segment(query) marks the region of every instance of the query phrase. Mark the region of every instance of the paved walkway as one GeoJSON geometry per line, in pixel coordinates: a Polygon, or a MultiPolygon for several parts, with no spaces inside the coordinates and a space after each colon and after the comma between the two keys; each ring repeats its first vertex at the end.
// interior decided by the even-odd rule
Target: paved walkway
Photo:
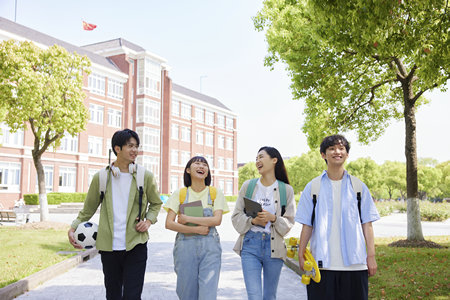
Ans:
{"type": "MultiPolygon", "coordinates": [[[[159,218],[159,222],[150,228],[149,254],[142,299],[156,300],[161,299],[165,300],[178,299],[175,292],[176,278],[173,268],[172,250],[175,237],[175,233],[164,228],[164,221],[167,214],[162,209],[159,218]]],[[[103,275],[101,269],[100,255],[47,282],[35,289],[16,298],[21,299],[45,300],[58,299],[105,299],[105,291],[103,285],[103,275]]],[[[233,252],[232,248],[238,236],[231,225],[230,213],[224,216],[222,224],[218,229],[220,234],[223,251],[222,258],[222,267],[219,284],[218,299],[247,299],[240,261],[240,257],[233,252]]],[[[306,289],[296,274],[288,268],[283,266],[277,295],[279,299],[306,299],[306,289]]],[[[406,214],[393,214],[374,223],[375,236],[406,236],[406,214]]],[[[450,220],[441,223],[427,222],[422,222],[424,236],[435,235],[450,235],[450,220]]],[[[69,214],[52,214],[49,220],[70,223],[77,215],[69,214]]],[[[297,223],[288,235],[298,237],[302,227],[297,223]]],[[[36,222],[39,218],[39,214],[33,214],[31,220],[36,222]]],[[[98,222],[98,214],[93,217],[93,222],[98,222]]]]}
{"type": "MultiPolygon", "coordinates": [[[[178,299],[175,291],[176,285],[176,276],[174,272],[172,252],[176,233],[165,229],[164,224],[166,214],[162,209],[159,218],[159,222],[150,228],[150,238],[148,249],[148,258],[142,300],[165,300],[178,299]]],[[[89,299],[105,299],[105,292],[103,284],[103,275],[101,267],[100,255],[96,257],[43,284],[37,288],[18,297],[16,299],[51,300],[62,299],[68,300],[89,299]]],[[[222,257],[222,266],[219,284],[218,299],[247,299],[241,267],[240,257],[232,249],[238,236],[231,223],[231,212],[224,216],[222,224],[218,229],[220,235],[223,252],[222,257]]],[[[297,274],[285,266],[283,266],[277,295],[279,299],[306,299],[306,289],[297,274]]],[[[69,223],[76,215],[65,215],[51,216],[51,220],[69,223]]],[[[98,215],[92,219],[97,222],[98,215]]]]}

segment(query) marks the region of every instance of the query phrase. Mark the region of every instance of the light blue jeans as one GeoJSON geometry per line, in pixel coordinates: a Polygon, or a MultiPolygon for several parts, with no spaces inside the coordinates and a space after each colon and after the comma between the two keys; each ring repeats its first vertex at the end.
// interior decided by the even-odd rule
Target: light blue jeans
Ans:
{"type": "Polygon", "coordinates": [[[247,294],[249,300],[269,300],[276,299],[277,288],[283,263],[283,260],[279,258],[271,258],[271,253],[270,240],[271,235],[267,233],[249,231],[245,234],[241,255],[241,259],[244,278],[247,294]],[[263,272],[263,286],[262,288],[261,269],[263,272]]]}
{"type": "Polygon", "coordinates": [[[173,252],[175,271],[177,275],[177,283],[176,292],[180,300],[191,300],[195,299],[202,300],[209,300],[217,298],[217,293],[219,277],[221,265],[221,256],[222,250],[218,233],[214,227],[210,227],[209,234],[205,236],[201,235],[186,235],[178,232],[173,252]]]}

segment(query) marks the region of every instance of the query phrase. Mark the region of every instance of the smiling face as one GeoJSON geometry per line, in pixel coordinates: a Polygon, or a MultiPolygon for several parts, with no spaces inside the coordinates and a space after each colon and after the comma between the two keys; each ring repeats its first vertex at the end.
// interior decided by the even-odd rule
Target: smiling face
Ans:
{"type": "Polygon", "coordinates": [[[321,153],[322,157],[322,158],[326,160],[328,165],[336,166],[340,166],[344,164],[349,155],[346,148],[343,144],[340,143],[335,145],[330,146],[326,149],[325,153],[321,153]]]}
{"type": "Polygon", "coordinates": [[[266,174],[270,172],[275,172],[275,166],[277,162],[277,158],[273,158],[264,150],[262,150],[258,152],[256,159],[256,169],[257,167],[259,173],[262,175],[266,174]]]}
{"type": "Polygon", "coordinates": [[[135,160],[138,154],[138,148],[139,146],[136,139],[132,137],[127,141],[127,143],[121,147],[116,145],[115,150],[117,154],[117,160],[125,162],[129,164],[135,162],[135,160]]]}
{"type": "Polygon", "coordinates": [[[192,180],[200,180],[204,181],[205,179],[208,175],[209,171],[208,164],[199,160],[192,162],[191,164],[186,170],[187,173],[190,174],[192,180]]]}

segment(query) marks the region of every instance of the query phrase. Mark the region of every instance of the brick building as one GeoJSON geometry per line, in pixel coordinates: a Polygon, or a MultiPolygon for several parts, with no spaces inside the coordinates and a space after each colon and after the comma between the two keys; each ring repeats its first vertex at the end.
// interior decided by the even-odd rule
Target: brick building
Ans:
{"type": "MultiPolygon", "coordinates": [[[[122,128],[131,128],[139,134],[141,141],[141,148],[137,161],[155,174],[161,193],[170,193],[184,184],[182,178],[185,164],[189,158],[195,155],[202,155],[206,157],[210,165],[213,177],[213,185],[221,188],[226,195],[236,194],[238,186],[237,179],[237,138],[236,123],[237,115],[216,99],[173,83],[170,77],[166,60],[135,44],[121,38],[78,47],[0,17],[0,39],[30,40],[42,48],[57,44],[72,52],[87,56],[91,61],[91,75],[85,76],[83,89],[86,94],[85,104],[89,111],[89,120],[85,131],[74,137],[65,135],[59,148],[45,153],[42,158],[45,171],[47,192],[86,192],[93,175],[101,168],[107,165],[112,133],[122,128]]],[[[25,193],[37,193],[37,177],[31,154],[33,136],[30,130],[15,133],[11,133],[6,125],[0,123],[2,134],[0,138],[0,204],[6,208],[12,207],[15,200],[22,198],[25,193]]]]}

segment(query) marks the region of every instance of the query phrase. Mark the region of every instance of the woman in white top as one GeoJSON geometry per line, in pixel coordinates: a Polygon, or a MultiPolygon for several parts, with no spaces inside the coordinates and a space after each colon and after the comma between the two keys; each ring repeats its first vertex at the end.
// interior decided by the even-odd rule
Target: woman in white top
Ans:
{"type": "Polygon", "coordinates": [[[221,255],[222,251],[219,236],[215,227],[221,224],[222,214],[229,211],[227,203],[221,190],[209,186],[211,182],[211,174],[208,163],[204,157],[196,156],[189,160],[184,170],[184,183],[185,187],[174,192],[164,206],[168,211],[166,219],[166,228],[178,232],[175,243],[173,252],[175,271],[177,275],[177,294],[179,298],[188,300],[197,299],[216,299],[221,262],[221,255]],[[180,214],[180,204],[185,204],[200,200],[203,211],[203,216],[188,216],[185,208],[185,214],[180,214]]]}
{"type": "Polygon", "coordinates": [[[284,237],[290,230],[294,224],[295,209],[293,188],[290,186],[283,160],[277,149],[265,146],[259,149],[256,159],[256,166],[261,176],[257,181],[250,199],[259,203],[263,209],[254,219],[245,213],[244,197],[247,193],[247,188],[256,182],[250,179],[242,185],[232,217],[233,225],[240,236],[234,248],[237,253],[241,255],[241,260],[245,284],[249,300],[276,299],[277,288],[282,266],[287,254],[284,237]],[[260,275],[263,270],[263,281],[260,275]]]}

